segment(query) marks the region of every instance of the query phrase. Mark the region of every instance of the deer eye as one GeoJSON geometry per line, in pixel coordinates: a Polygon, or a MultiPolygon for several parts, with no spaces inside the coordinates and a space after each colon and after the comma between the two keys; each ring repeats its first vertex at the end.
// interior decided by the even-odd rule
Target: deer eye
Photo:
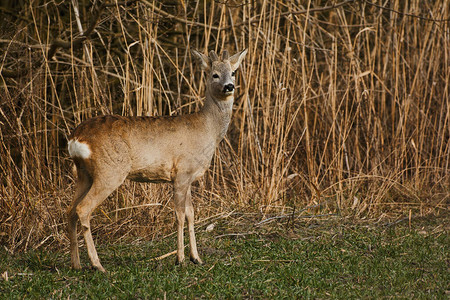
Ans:
{"type": "Polygon", "coordinates": [[[213,74],[213,76],[212,77],[216,79],[220,78],[219,77],[219,75],[217,74],[213,74]]]}
{"type": "Polygon", "coordinates": [[[233,71],[231,74],[231,76],[233,76],[234,78],[236,71],[233,71]]]}

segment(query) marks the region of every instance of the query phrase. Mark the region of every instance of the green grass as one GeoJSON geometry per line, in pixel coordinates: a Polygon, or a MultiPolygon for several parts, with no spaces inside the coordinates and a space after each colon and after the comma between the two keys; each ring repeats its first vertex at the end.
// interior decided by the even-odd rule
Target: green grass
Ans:
{"type": "MultiPolygon", "coordinates": [[[[219,223],[213,232],[198,231],[200,252],[207,264],[200,266],[189,263],[183,266],[174,266],[174,256],[160,261],[153,261],[149,258],[169,252],[175,247],[175,239],[171,238],[134,245],[99,245],[98,249],[103,265],[109,272],[105,275],[87,268],[79,272],[69,269],[69,254],[60,252],[35,251],[14,255],[7,254],[5,250],[0,250],[0,273],[8,273],[8,281],[0,278],[0,298],[70,298],[74,299],[133,298],[163,299],[186,298],[320,298],[437,298],[448,299],[450,287],[448,217],[436,219],[415,221],[410,228],[406,222],[390,226],[363,224],[352,225],[348,220],[339,219],[297,224],[287,227],[281,223],[271,223],[262,228],[247,224],[230,227],[219,223]],[[243,235],[227,235],[215,238],[226,233],[246,233],[243,235]]],[[[87,267],[87,258],[82,247],[82,261],[87,267]]]]}

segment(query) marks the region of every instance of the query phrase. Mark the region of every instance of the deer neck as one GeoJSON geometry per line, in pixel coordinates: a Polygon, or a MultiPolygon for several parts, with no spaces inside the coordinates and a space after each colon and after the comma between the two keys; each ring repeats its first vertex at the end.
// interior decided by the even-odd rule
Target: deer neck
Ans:
{"type": "Polygon", "coordinates": [[[215,134],[217,144],[222,140],[226,133],[231,119],[232,113],[232,109],[234,98],[233,96],[229,96],[227,100],[220,100],[213,97],[208,89],[207,89],[205,93],[206,98],[202,111],[207,117],[210,125],[215,134]]]}

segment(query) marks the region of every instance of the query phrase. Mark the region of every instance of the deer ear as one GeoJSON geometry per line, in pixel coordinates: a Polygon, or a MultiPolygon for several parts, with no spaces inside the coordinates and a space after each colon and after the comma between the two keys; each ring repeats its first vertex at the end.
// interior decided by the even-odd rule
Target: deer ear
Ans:
{"type": "Polygon", "coordinates": [[[196,50],[192,49],[191,52],[194,57],[201,63],[201,66],[202,70],[208,70],[210,65],[209,64],[210,61],[208,57],[202,53],[196,50]]]}
{"type": "Polygon", "coordinates": [[[235,71],[239,66],[245,57],[248,51],[248,49],[244,49],[244,50],[240,52],[235,54],[229,58],[229,61],[231,65],[232,70],[235,71]]]}

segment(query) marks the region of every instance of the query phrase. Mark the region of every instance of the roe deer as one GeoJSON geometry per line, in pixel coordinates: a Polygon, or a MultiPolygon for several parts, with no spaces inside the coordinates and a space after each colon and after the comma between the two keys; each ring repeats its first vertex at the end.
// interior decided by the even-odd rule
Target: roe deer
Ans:
{"type": "Polygon", "coordinates": [[[68,212],[68,235],[70,240],[71,266],[76,269],[81,269],[77,240],[77,221],[80,221],[89,257],[93,266],[99,271],[106,272],[99,260],[91,233],[90,218],[94,209],[128,178],[134,181],[147,182],[173,182],[174,204],[178,224],[177,229],[177,263],[184,262],[184,240],[183,236],[185,218],[187,219],[190,247],[190,258],[193,263],[202,264],[197,249],[194,228],[194,212],[191,196],[191,183],[203,175],[210,165],[215,149],[226,133],[231,117],[235,86],[235,72],[246,55],[247,49],[230,57],[225,49],[220,60],[214,51],[209,52],[209,57],[196,51],[191,52],[201,63],[202,69],[206,71],[206,97],[203,108],[198,113],[169,117],[127,117],[112,115],[95,117],[80,124],[72,133],[68,142],[68,151],[75,164],[77,172],[77,180],[74,201],[68,212]]]}

